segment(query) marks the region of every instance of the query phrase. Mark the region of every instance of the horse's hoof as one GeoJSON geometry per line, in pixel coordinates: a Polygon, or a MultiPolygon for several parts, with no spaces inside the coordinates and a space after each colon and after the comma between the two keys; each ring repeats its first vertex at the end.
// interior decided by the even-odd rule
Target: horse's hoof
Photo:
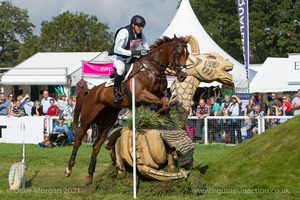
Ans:
{"type": "Polygon", "coordinates": [[[92,175],[88,175],[87,177],[86,175],[86,185],[91,185],[93,181],[93,176],[92,175]]]}
{"type": "Polygon", "coordinates": [[[71,169],[70,171],[67,167],[64,172],[64,176],[67,177],[69,177],[71,174],[71,169]]]}

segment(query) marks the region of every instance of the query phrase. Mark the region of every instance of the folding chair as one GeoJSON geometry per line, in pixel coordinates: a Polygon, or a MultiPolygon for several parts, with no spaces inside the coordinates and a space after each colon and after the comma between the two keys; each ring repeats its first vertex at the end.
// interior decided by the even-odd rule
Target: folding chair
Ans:
{"type": "Polygon", "coordinates": [[[58,137],[53,141],[52,140],[52,145],[56,147],[62,147],[66,145],[67,140],[67,136],[65,134],[64,136],[58,137]]]}

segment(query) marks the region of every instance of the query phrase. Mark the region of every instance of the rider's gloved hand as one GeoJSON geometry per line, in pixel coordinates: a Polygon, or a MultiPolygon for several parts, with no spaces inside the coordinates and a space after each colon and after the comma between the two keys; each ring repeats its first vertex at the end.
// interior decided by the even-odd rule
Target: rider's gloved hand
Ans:
{"type": "Polygon", "coordinates": [[[140,57],[141,55],[141,51],[143,50],[133,50],[132,52],[132,56],[135,57],[140,57]]]}

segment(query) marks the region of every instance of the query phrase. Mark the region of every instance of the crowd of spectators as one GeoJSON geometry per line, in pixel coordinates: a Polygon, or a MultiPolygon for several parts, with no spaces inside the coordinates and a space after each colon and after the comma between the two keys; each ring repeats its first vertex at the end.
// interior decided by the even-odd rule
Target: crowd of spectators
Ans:
{"type": "MultiPolygon", "coordinates": [[[[20,95],[16,97],[13,96],[13,94],[10,94],[6,97],[4,93],[0,93],[0,116],[15,117],[34,116],[58,117],[52,122],[57,125],[58,119],[64,119],[63,121],[69,128],[72,124],[75,107],[75,103],[76,97],[71,97],[67,98],[66,94],[64,93],[60,95],[58,101],[53,97],[49,96],[49,93],[46,89],[43,93],[43,96],[41,100],[37,100],[33,102],[29,94],[26,93],[24,97],[20,95]]],[[[45,124],[45,130],[48,125],[49,124],[45,124]]],[[[53,128],[54,132],[56,130],[54,126],[53,128]]],[[[45,123],[47,122],[45,119],[45,123]]]]}
{"type": "MultiPolygon", "coordinates": [[[[203,94],[200,95],[200,99],[198,102],[192,101],[189,117],[194,116],[198,119],[188,120],[186,129],[192,140],[197,141],[204,142],[204,118],[208,116],[245,116],[243,120],[236,118],[228,119],[224,118],[215,120],[209,120],[208,126],[209,140],[211,141],[231,143],[236,144],[236,140],[240,144],[243,140],[241,130],[245,127],[247,135],[246,135],[245,139],[253,138],[258,132],[258,125],[257,116],[291,116],[300,115],[300,89],[293,95],[284,94],[279,99],[276,93],[270,93],[264,102],[260,99],[258,94],[254,94],[249,100],[246,106],[242,107],[241,99],[236,94],[232,95],[225,95],[221,102],[220,93],[216,93],[212,96],[205,98],[203,94]]],[[[14,97],[12,93],[7,96],[3,93],[0,93],[0,116],[16,117],[29,116],[52,116],[63,117],[67,125],[71,126],[73,119],[76,101],[76,96],[67,98],[65,93],[61,94],[57,100],[53,97],[49,96],[49,93],[46,89],[43,93],[43,97],[41,100],[31,101],[30,95],[20,96],[14,97]]],[[[275,126],[280,123],[282,123],[287,119],[271,118],[266,119],[266,128],[270,128],[275,126]]]]}
{"type": "Polygon", "coordinates": [[[192,101],[189,117],[195,116],[199,119],[192,118],[188,120],[186,130],[190,137],[193,141],[203,143],[204,141],[204,118],[207,116],[244,116],[244,119],[236,118],[237,119],[232,118],[208,119],[208,137],[210,143],[214,139],[217,143],[224,142],[234,144],[237,142],[242,143],[243,139],[249,139],[258,134],[258,121],[257,117],[270,116],[270,117],[265,120],[266,128],[271,128],[288,120],[284,117],[280,118],[272,118],[271,116],[291,116],[300,115],[300,88],[296,94],[292,95],[292,100],[290,100],[289,95],[284,94],[279,98],[275,92],[269,94],[265,102],[259,98],[259,94],[253,94],[246,106],[242,106],[242,101],[236,94],[230,95],[225,95],[223,101],[215,101],[221,97],[217,96],[212,96],[208,98],[204,98],[201,95],[199,102],[192,101]],[[241,130],[246,130],[246,136],[243,136],[241,130]]]}

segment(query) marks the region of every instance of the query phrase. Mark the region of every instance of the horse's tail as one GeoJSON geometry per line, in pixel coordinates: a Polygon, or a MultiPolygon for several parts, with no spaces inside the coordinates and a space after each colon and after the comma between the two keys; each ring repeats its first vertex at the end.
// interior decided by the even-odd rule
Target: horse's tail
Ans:
{"type": "Polygon", "coordinates": [[[73,125],[72,127],[75,132],[77,132],[78,128],[79,120],[81,112],[82,105],[85,97],[90,91],[90,89],[84,89],[82,90],[77,94],[76,99],[75,110],[74,112],[73,125]]]}

